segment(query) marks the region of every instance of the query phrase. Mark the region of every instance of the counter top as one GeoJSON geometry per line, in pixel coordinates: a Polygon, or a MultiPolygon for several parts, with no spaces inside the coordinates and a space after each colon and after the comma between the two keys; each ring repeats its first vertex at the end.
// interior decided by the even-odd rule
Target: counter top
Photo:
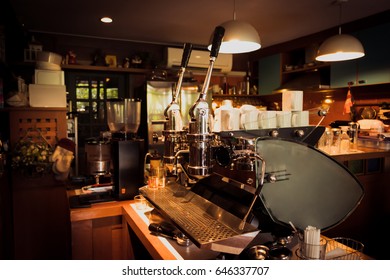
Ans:
{"type": "MultiPolygon", "coordinates": [[[[149,232],[148,225],[152,222],[157,222],[161,217],[151,208],[140,210],[136,209],[134,201],[113,201],[94,204],[89,208],[85,208],[71,209],[70,220],[74,222],[111,216],[122,216],[133,232],[135,233],[153,259],[160,260],[197,260],[218,259],[222,257],[220,253],[198,248],[193,244],[187,247],[178,245],[174,240],[154,235],[149,232]]],[[[265,233],[260,233],[253,242],[255,244],[262,244],[266,241],[271,241],[269,236],[265,233]]],[[[291,247],[292,255],[292,259],[298,259],[295,252],[297,248],[297,244],[292,242],[291,247]]],[[[361,259],[370,259],[366,255],[361,255],[361,259]]]]}
{"type": "Polygon", "coordinates": [[[112,201],[108,202],[105,202],[93,204],[87,208],[76,208],[70,210],[70,216],[71,222],[75,222],[112,216],[122,216],[140,240],[153,259],[168,260],[193,259],[215,259],[219,253],[206,250],[202,250],[198,248],[193,244],[188,247],[179,246],[176,241],[161,237],[151,234],[148,228],[150,221],[158,222],[159,216],[154,212],[152,212],[152,207],[146,210],[136,210],[134,201],[112,201]]]}
{"type": "Polygon", "coordinates": [[[342,154],[337,154],[331,155],[333,154],[327,154],[330,156],[340,162],[351,160],[367,159],[376,158],[386,157],[390,157],[390,150],[379,149],[375,148],[371,148],[359,146],[357,152],[353,152],[342,154]]]}

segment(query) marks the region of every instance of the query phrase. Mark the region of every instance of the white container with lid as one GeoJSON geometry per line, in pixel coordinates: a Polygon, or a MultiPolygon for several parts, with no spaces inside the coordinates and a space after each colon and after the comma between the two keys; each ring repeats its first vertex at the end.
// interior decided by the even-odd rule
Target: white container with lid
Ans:
{"type": "Polygon", "coordinates": [[[35,69],[34,82],[36,84],[55,85],[64,85],[64,71],[51,70],[47,70],[35,69]]]}
{"type": "Polygon", "coordinates": [[[47,85],[29,84],[29,102],[31,107],[66,107],[67,103],[66,102],[66,87],[63,85],[47,85]]]}

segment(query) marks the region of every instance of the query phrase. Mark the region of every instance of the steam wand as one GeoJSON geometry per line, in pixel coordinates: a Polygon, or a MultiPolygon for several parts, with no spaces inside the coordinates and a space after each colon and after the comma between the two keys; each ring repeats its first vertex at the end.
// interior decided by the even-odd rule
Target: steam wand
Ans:
{"type": "Polygon", "coordinates": [[[260,180],[258,180],[258,174],[256,177],[256,190],[250,206],[246,214],[242,220],[239,226],[239,230],[243,230],[245,226],[245,224],[247,220],[249,215],[253,208],[258,196],[259,196],[261,191],[264,184],[265,170],[265,161],[260,155],[256,154],[254,156],[262,162],[261,167],[261,171],[260,180]]]}

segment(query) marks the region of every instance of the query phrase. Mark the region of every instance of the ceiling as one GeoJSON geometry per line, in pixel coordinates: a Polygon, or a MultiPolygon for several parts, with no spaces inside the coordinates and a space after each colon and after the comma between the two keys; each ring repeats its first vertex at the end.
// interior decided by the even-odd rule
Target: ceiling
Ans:
{"type": "MultiPolygon", "coordinates": [[[[249,22],[256,28],[260,36],[263,48],[288,41],[325,30],[339,25],[340,20],[339,5],[334,4],[334,0],[301,0],[297,1],[285,0],[235,0],[219,0],[113,0],[107,1],[81,0],[9,0],[13,6],[17,17],[27,30],[51,33],[69,34],[73,35],[169,45],[181,45],[188,42],[200,47],[206,46],[215,27],[223,22],[233,19],[233,13],[235,4],[236,19],[249,22]],[[114,19],[113,23],[104,25],[98,19],[103,16],[109,16],[114,19]]],[[[385,11],[390,9],[390,0],[350,0],[342,4],[342,10],[341,23],[346,23],[385,11]]]]}

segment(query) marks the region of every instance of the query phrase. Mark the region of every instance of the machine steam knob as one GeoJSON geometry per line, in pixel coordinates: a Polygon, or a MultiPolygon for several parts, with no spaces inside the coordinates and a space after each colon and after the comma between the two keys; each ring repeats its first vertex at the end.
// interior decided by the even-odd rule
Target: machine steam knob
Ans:
{"type": "Polygon", "coordinates": [[[274,138],[278,137],[279,133],[277,130],[273,130],[269,132],[269,135],[272,137],[276,137],[274,138]]]}
{"type": "Polygon", "coordinates": [[[277,181],[277,178],[275,174],[268,174],[267,177],[268,182],[273,183],[277,181]]]}
{"type": "Polygon", "coordinates": [[[305,132],[301,129],[295,131],[295,135],[300,138],[302,138],[305,134],[305,132]]]}

